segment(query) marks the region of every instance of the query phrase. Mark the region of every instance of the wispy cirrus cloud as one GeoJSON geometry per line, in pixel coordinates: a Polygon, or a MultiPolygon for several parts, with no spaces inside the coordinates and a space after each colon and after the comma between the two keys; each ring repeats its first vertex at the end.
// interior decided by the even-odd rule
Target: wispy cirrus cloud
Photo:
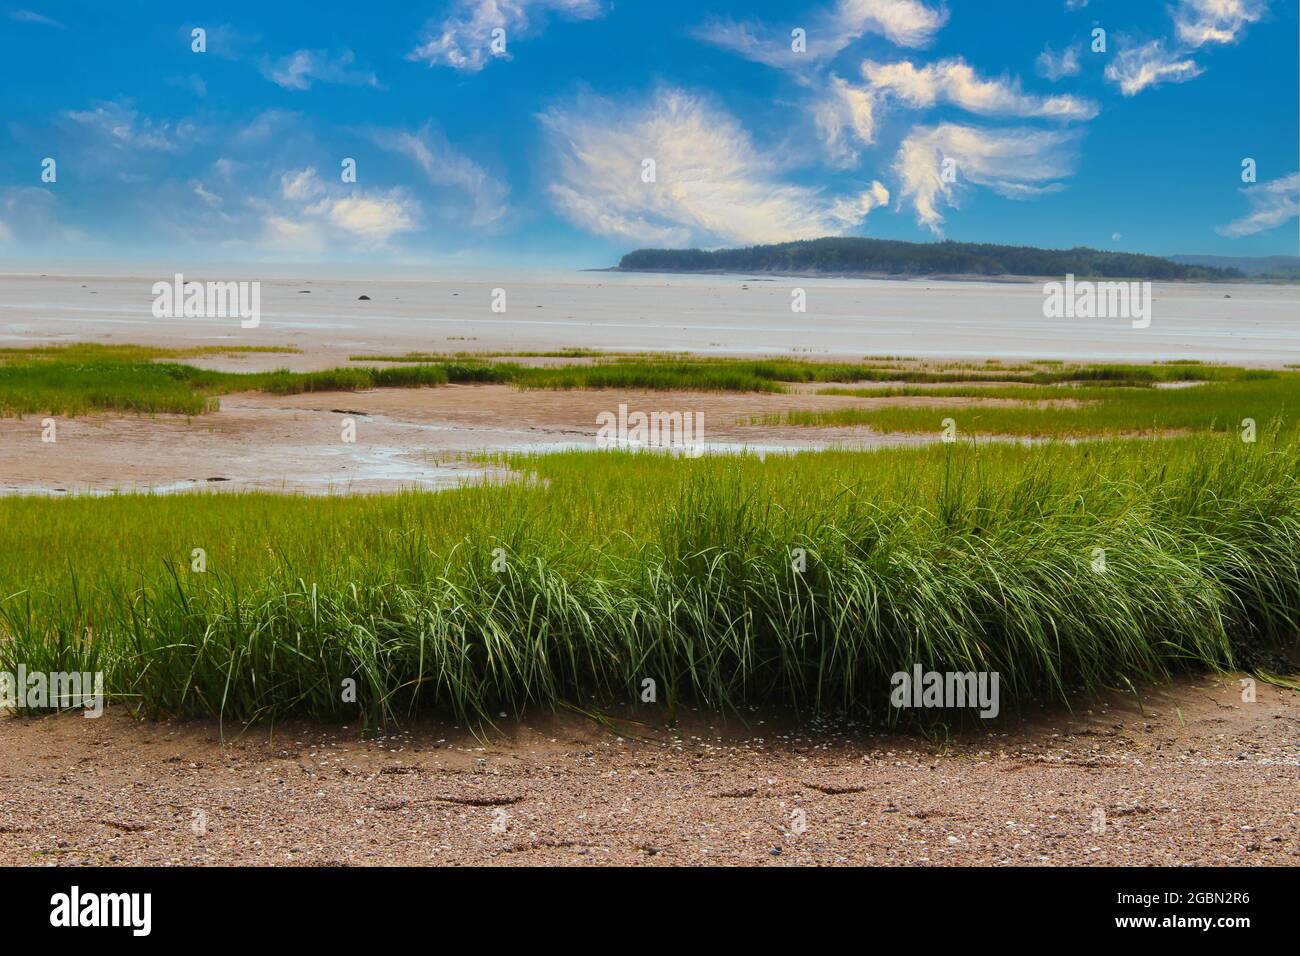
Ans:
{"type": "Polygon", "coordinates": [[[911,202],[920,224],[939,234],[943,221],[942,206],[956,206],[963,184],[985,186],[1010,199],[1029,199],[1064,188],[1060,181],[1073,174],[1076,166],[1078,131],[1046,131],[1027,128],[987,129],[944,122],[936,126],[914,128],[901,145],[894,162],[894,171],[901,183],[899,202],[911,202]],[[945,160],[950,161],[951,177],[945,175],[945,160]]]}
{"type": "Polygon", "coordinates": [[[318,173],[315,158],[331,152],[320,137],[336,134],[301,113],[268,109],[249,122],[215,123],[203,130],[201,140],[221,150],[205,167],[183,171],[159,168],[147,182],[125,189],[140,200],[139,213],[159,239],[182,245],[204,244],[240,254],[306,256],[387,250],[397,240],[422,228],[425,219],[423,203],[407,184],[369,185],[343,181],[338,167],[318,173]]]}
{"type": "Polygon", "coordinates": [[[139,113],[130,100],[116,100],[95,104],[92,109],[64,111],[60,116],[60,124],[83,132],[87,147],[92,149],[105,148],[116,151],[177,152],[189,147],[196,141],[198,129],[194,123],[184,120],[177,122],[152,119],[139,113]]]}
{"type": "Polygon", "coordinates": [[[1238,238],[1273,229],[1300,215],[1300,171],[1275,180],[1246,187],[1239,191],[1246,197],[1250,207],[1248,215],[1216,228],[1218,234],[1231,238],[1238,238]]]}
{"type": "Polygon", "coordinates": [[[831,23],[845,34],[857,37],[869,32],[880,34],[897,45],[907,47],[919,47],[927,45],[948,20],[947,9],[927,5],[917,0],[840,0],[831,14],[831,23]]]}
{"type": "Polygon", "coordinates": [[[1267,0],[1179,0],[1178,5],[1172,12],[1177,40],[1193,48],[1213,43],[1228,44],[1236,41],[1248,25],[1260,21],[1267,11],[1267,0]]]}
{"type": "Polygon", "coordinates": [[[320,128],[308,115],[282,110],[268,110],[223,139],[230,152],[217,161],[192,191],[207,205],[229,216],[235,227],[223,231],[244,236],[240,243],[253,249],[306,253],[337,250],[360,251],[400,248],[413,236],[445,223],[454,223],[462,236],[498,227],[508,212],[509,188],[453,145],[431,122],[416,130],[372,127],[349,131],[350,139],[360,133],[380,148],[409,160],[420,173],[408,178],[398,169],[385,185],[372,186],[377,165],[371,162],[358,182],[342,182],[339,167],[318,170],[315,159],[325,150],[320,138],[338,132],[320,128]]]}
{"type": "Polygon", "coordinates": [[[349,49],[333,55],[323,50],[301,49],[275,60],[267,58],[262,61],[261,70],[264,77],[285,89],[306,91],[316,82],[331,84],[379,87],[379,81],[374,73],[355,66],[355,54],[349,49]]]}
{"type": "Polygon", "coordinates": [[[452,12],[440,20],[431,20],[424,28],[422,40],[405,58],[435,66],[444,66],[465,72],[479,72],[496,56],[491,47],[494,29],[505,30],[506,53],[500,55],[508,60],[511,42],[540,34],[544,28],[549,15],[554,14],[577,20],[595,19],[603,14],[604,7],[600,0],[457,0],[452,12]]]}
{"type": "Polygon", "coordinates": [[[57,20],[34,11],[22,9],[7,11],[7,17],[14,22],[45,26],[61,29],[65,28],[64,24],[57,20]]]}
{"type": "Polygon", "coordinates": [[[467,156],[454,148],[443,133],[429,122],[417,131],[395,130],[374,130],[371,135],[378,146],[409,158],[420,169],[432,186],[454,193],[467,199],[468,209],[461,209],[456,203],[456,219],[476,228],[489,227],[500,223],[509,211],[509,187],[467,156]]]}
{"type": "Polygon", "coordinates": [[[758,147],[735,118],[697,96],[672,88],[660,90],[643,103],[619,103],[589,94],[547,111],[541,117],[556,167],[549,197],[559,213],[579,227],[600,235],[668,245],[773,242],[843,233],[860,225],[871,210],[888,202],[888,191],[877,181],[861,193],[836,196],[783,180],[778,160],[758,147]],[[645,182],[642,174],[644,159],[654,159],[655,181],[645,182]]]}
{"type": "Polygon", "coordinates": [[[1096,117],[1100,107],[1089,99],[1068,95],[1040,96],[1024,93],[1017,78],[983,78],[959,56],[923,66],[907,60],[888,63],[865,62],[860,66],[864,85],[856,86],[831,73],[824,87],[814,96],[811,109],[817,134],[832,165],[846,169],[857,163],[861,147],[873,145],[881,114],[890,105],[919,110],[947,103],[979,116],[1058,120],[1064,122],[1086,121],[1096,117]]]}
{"type": "Polygon", "coordinates": [[[842,168],[849,168],[857,164],[859,157],[859,146],[868,146],[875,142],[877,122],[877,99],[870,91],[854,85],[833,74],[828,79],[824,94],[812,103],[812,114],[816,130],[832,165],[842,168]]]}
{"type": "Polygon", "coordinates": [[[1193,59],[1178,51],[1168,49],[1163,40],[1153,40],[1143,44],[1122,46],[1105,69],[1104,74],[1108,81],[1118,86],[1123,96],[1132,97],[1148,88],[1166,83],[1184,83],[1199,76],[1205,71],[1193,59]]]}
{"type": "MultiPolygon", "coordinates": [[[[908,60],[890,63],[864,62],[861,67],[863,83],[858,85],[829,70],[829,62],[867,33],[881,36],[901,47],[921,47],[929,44],[948,21],[947,7],[912,0],[842,0],[806,19],[806,52],[794,48],[789,28],[717,17],[692,30],[695,38],[761,63],[788,71],[809,92],[805,97],[816,135],[830,164],[843,170],[857,165],[861,149],[874,144],[883,111],[890,103],[917,110],[950,103],[977,115],[1074,121],[1086,121],[1096,116],[1100,108],[1089,99],[1068,95],[1039,96],[1023,92],[1018,79],[983,77],[959,56],[922,66],[908,60]]],[[[1054,80],[1079,72],[1078,49],[1070,49],[1050,63],[1054,80]]]]}
{"type": "Polygon", "coordinates": [[[944,101],[978,115],[1049,119],[1072,121],[1089,120],[1097,115],[1099,108],[1093,101],[1070,95],[1036,96],[1022,92],[1019,81],[1005,77],[994,79],[981,77],[973,68],[957,57],[922,66],[906,61],[887,63],[864,62],[861,69],[869,87],[912,108],[927,108],[944,101]]]}
{"type": "Polygon", "coordinates": [[[1105,70],[1106,79],[1119,87],[1123,95],[1131,97],[1146,89],[1168,83],[1183,83],[1200,76],[1205,70],[1192,56],[1199,50],[1211,44],[1230,44],[1241,38],[1247,26],[1264,18],[1268,8],[1267,0],[1178,0],[1177,5],[1169,8],[1174,26],[1174,38],[1171,46],[1163,38],[1140,43],[1121,36],[1121,46],[1105,70]]]}
{"type": "Polygon", "coordinates": [[[804,23],[791,24],[806,30],[806,52],[798,53],[793,50],[790,27],[781,29],[765,23],[737,21],[729,18],[714,18],[690,31],[697,39],[760,63],[784,69],[796,69],[832,58],[868,33],[882,36],[901,47],[922,47],[927,45],[948,20],[947,10],[915,0],[839,0],[831,7],[811,14],[804,23]]]}
{"type": "Polygon", "coordinates": [[[731,52],[751,61],[779,69],[794,70],[813,66],[819,58],[829,56],[844,46],[837,47],[834,51],[814,37],[806,52],[799,53],[794,50],[789,32],[763,23],[737,21],[730,18],[713,18],[691,29],[690,34],[697,40],[731,52]]]}
{"type": "MultiPolygon", "coordinates": [[[[268,109],[250,120],[217,119],[204,112],[202,121],[143,116],[129,101],[117,101],[61,113],[49,129],[30,131],[30,136],[58,156],[61,180],[66,163],[82,177],[114,178],[114,225],[104,232],[92,200],[65,211],[76,220],[95,222],[96,238],[109,243],[125,232],[151,236],[155,242],[182,247],[203,245],[251,256],[279,255],[306,256],[383,252],[404,247],[416,233],[430,233],[432,226],[453,222],[462,237],[496,228],[508,212],[509,188],[457,149],[431,124],[416,131],[373,129],[359,131],[381,147],[412,160],[413,169],[392,169],[393,163],[367,162],[362,180],[343,182],[340,166],[320,167],[321,155],[347,155],[337,148],[341,138],[355,144],[358,130],[333,128],[304,113],[268,109]]],[[[37,233],[36,225],[50,222],[55,193],[42,189],[10,197],[9,212],[0,211],[7,233],[20,241],[37,233]]]]}
{"type": "Polygon", "coordinates": [[[1058,53],[1048,44],[1035,60],[1036,73],[1054,83],[1064,78],[1078,75],[1081,71],[1081,60],[1082,44],[1073,44],[1058,53]]]}

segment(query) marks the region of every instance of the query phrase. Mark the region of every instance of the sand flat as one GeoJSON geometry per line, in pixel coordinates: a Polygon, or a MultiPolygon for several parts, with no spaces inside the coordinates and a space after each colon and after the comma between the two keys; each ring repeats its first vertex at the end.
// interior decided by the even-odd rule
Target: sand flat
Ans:
{"type": "MultiPolygon", "coordinates": [[[[262,279],[262,322],[257,329],[242,330],[237,319],[155,319],[151,312],[153,283],[172,276],[0,276],[0,346],[60,341],[121,342],[160,345],[296,345],[311,357],[277,364],[311,367],[340,362],[350,354],[581,348],[622,351],[679,351],[739,355],[771,354],[829,358],[900,355],[931,359],[1060,359],[1076,361],[1149,361],[1191,359],[1274,367],[1300,360],[1300,285],[1155,283],[1151,328],[1134,330],[1127,319],[1044,319],[1042,283],[583,273],[540,276],[504,273],[499,276],[422,280],[262,279]],[[806,289],[807,313],[791,313],[791,289],[806,289]],[[506,312],[492,312],[493,289],[506,290],[506,312]]],[[[255,275],[185,273],[190,279],[254,279],[255,275]]]]}
{"type": "Polygon", "coordinates": [[[199,416],[98,414],[57,419],[57,442],[41,443],[42,416],[0,419],[0,494],[68,494],[122,491],[258,490],[300,493],[367,493],[409,488],[437,489],[505,475],[473,459],[479,453],[597,448],[597,415],[627,405],[629,410],[703,413],[705,450],[726,451],[746,448],[760,452],[837,447],[866,448],[925,443],[939,439],[939,420],[934,435],[879,435],[860,428],[807,428],[748,424],[748,418],[798,408],[826,409],[880,403],[921,405],[970,403],[969,399],[912,398],[872,399],[805,394],[725,393],[622,390],[522,390],[510,385],[486,384],[289,395],[246,393],[222,396],[220,410],[199,416]],[[355,442],[343,441],[344,419],[355,424],[355,442]]]}

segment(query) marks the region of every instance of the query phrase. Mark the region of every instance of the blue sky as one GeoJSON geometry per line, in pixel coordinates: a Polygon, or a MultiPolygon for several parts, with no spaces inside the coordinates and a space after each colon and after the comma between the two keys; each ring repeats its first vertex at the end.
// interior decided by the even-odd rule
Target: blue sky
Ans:
{"type": "Polygon", "coordinates": [[[56,267],[66,262],[349,264],[356,267],[605,266],[639,245],[721,247],[833,234],[1111,248],[1164,254],[1295,255],[1300,243],[1300,146],[1297,0],[832,0],[810,3],[697,0],[441,0],[437,2],[81,3],[0,0],[0,260],[56,267]],[[340,176],[345,157],[356,161],[356,183],[340,176]],[[1255,160],[1255,183],[1241,181],[1246,158],[1255,160]],[[204,29],[206,51],[193,51],[193,29],[204,29]],[[54,182],[42,180],[45,159],[54,159],[54,182]],[[491,48],[497,28],[504,31],[505,52],[491,48]]]}

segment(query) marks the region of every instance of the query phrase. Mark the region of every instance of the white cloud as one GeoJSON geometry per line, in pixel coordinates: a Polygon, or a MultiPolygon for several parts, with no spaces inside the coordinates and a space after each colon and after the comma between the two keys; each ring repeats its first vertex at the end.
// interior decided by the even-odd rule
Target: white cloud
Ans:
{"type": "Polygon", "coordinates": [[[920,67],[909,61],[881,64],[868,61],[862,64],[862,74],[872,88],[901,101],[911,108],[931,107],[943,100],[978,115],[1075,120],[1089,120],[1098,114],[1098,106],[1091,101],[1070,95],[1040,97],[1022,93],[1017,80],[982,78],[959,57],[920,67]]]}
{"type": "Polygon", "coordinates": [[[180,151],[196,139],[197,129],[193,124],[185,121],[175,124],[165,121],[155,121],[138,113],[128,101],[114,101],[98,104],[94,109],[81,111],[65,111],[62,115],[63,119],[88,132],[96,142],[91,146],[105,146],[119,150],[136,150],[170,152],[180,151]]]}
{"type": "Polygon", "coordinates": [[[1073,173],[1076,162],[1074,145],[1080,134],[1070,131],[1043,131],[1023,128],[992,130],[947,123],[935,127],[915,127],[904,141],[896,157],[893,169],[902,183],[900,201],[911,200],[920,224],[938,233],[943,222],[940,205],[956,206],[958,189],[965,184],[983,185],[1010,199],[1028,199],[1063,188],[1059,181],[1073,173]],[[944,175],[944,160],[951,160],[954,174],[950,182],[944,175]]]}
{"type": "Polygon", "coordinates": [[[948,20],[947,10],[915,0],[839,0],[833,5],[809,16],[799,27],[805,30],[806,51],[794,52],[792,29],[756,22],[739,22],[729,18],[714,18],[690,31],[697,39],[768,66],[790,71],[792,78],[810,90],[807,109],[831,165],[849,169],[858,163],[859,147],[875,142],[880,97],[875,91],[854,85],[824,69],[827,62],[868,33],[882,36],[899,46],[918,47],[927,45],[948,20]]]}
{"type": "Polygon", "coordinates": [[[1282,178],[1248,187],[1240,190],[1246,197],[1250,206],[1249,214],[1215,230],[1220,234],[1234,239],[1272,229],[1300,215],[1300,172],[1282,178]]]}
{"type": "Polygon", "coordinates": [[[1074,44],[1057,53],[1048,44],[1035,60],[1036,70],[1040,76],[1054,82],[1066,77],[1077,76],[1081,71],[1080,59],[1081,49],[1081,44],[1074,44]]]}
{"type": "Polygon", "coordinates": [[[1065,0],[1065,6],[1067,10],[1075,10],[1085,8],[1088,4],[1089,0],[1065,0]]]}
{"type": "Polygon", "coordinates": [[[927,45],[947,20],[947,11],[933,8],[917,0],[840,0],[834,6],[812,15],[805,25],[807,50],[803,53],[793,52],[790,29],[780,29],[761,23],[745,23],[726,18],[714,18],[691,31],[696,38],[756,62],[775,67],[794,70],[832,58],[868,33],[884,36],[898,46],[919,47],[927,45]]]}
{"type": "Polygon", "coordinates": [[[813,104],[813,117],[816,128],[832,163],[841,168],[848,168],[857,164],[859,153],[855,144],[866,146],[874,143],[876,131],[876,99],[869,91],[851,84],[836,75],[830,75],[826,94],[813,104]]]}
{"type": "Polygon", "coordinates": [[[185,182],[183,192],[164,191],[171,201],[167,209],[194,208],[195,198],[206,205],[201,216],[186,215],[183,241],[203,240],[230,248],[309,255],[339,251],[351,253],[389,249],[391,239],[420,228],[421,206],[404,188],[370,189],[343,183],[336,177],[321,177],[313,167],[291,167],[274,176],[270,160],[248,164],[223,157],[215,161],[207,178],[185,182]]]}
{"type": "Polygon", "coordinates": [[[1092,119],[1100,111],[1096,103],[1084,98],[1066,95],[1041,97],[1023,93],[1018,80],[982,78],[959,57],[921,66],[907,60],[884,64],[867,61],[860,67],[866,86],[853,86],[832,73],[825,88],[811,105],[814,124],[831,163],[842,168],[850,168],[858,162],[858,147],[874,143],[879,114],[889,100],[913,109],[929,108],[947,102],[978,115],[1080,121],[1092,119]]]}
{"type": "Polygon", "coordinates": [[[361,69],[354,68],[355,54],[348,49],[333,58],[326,51],[302,49],[274,61],[264,60],[261,66],[263,76],[285,89],[308,90],[314,81],[344,85],[379,86],[378,80],[374,73],[361,69]]]}
{"type": "Polygon", "coordinates": [[[1179,0],[1178,6],[1172,13],[1177,37],[1179,41],[1192,47],[1199,47],[1211,43],[1225,44],[1234,42],[1247,25],[1261,20],[1268,9],[1266,0],[1179,0]]]}
{"type": "Polygon", "coordinates": [[[1205,71],[1191,56],[1196,50],[1209,44],[1226,44],[1234,42],[1242,35],[1247,25],[1261,20],[1267,12],[1267,0],[1178,0],[1177,6],[1170,9],[1176,36],[1175,43],[1168,48],[1162,38],[1138,45],[1124,44],[1105,69],[1105,79],[1117,85],[1125,96],[1133,96],[1148,88],[1166,83],[1182,83],[1200,76],[1205,71]]]}
{"type": "Polygon", "coordinates": [[[927,45],[947,20],[947,11],[934,9],[916,0],[840,0],[832,15],[832,22],[845,34],[856,37],[868,32],[881,34],[898,46],[919,47],[927,45]]]}
{"type": "Polygon", "coordinates": [[[333,198],[323,201],[322,210],[331,222],[340,229],[369,243],[383,244],[395,233],[409,231],[416,227],[410,204],[404,197],[400,189],[395,189],[384,195],[359,195],[333,198]]]}
{"type": "Polygon", "coordinates": [[[286,199],[296,201],[305,201],[312,200],[324,193],[325,187],[314,168],[309,167],[299,170],[287,172],[281,176],[281,195],[286,199]]]}
{"type": "Polygon", "coordinates": [[[663,245],[775,242],[843,233],[861,224],[872,209],[888,202],[888,193],[879,182],[855,196],[828,197],[818,190],[781,181],[776,160],[761,150],[733,117],[683,90],[661,89],[644,105],[617,103],[588,95],[562,108],[552,108],[540,117],[555,157],[555,179],[548,189],[556,210],[580,227],[597,234],[663,245]],[[656,182],[642,181],[643,159],[655,160],[656,182]]]}
{"type": "Polygon", "coordinates": [[[1204,70],[1193,60],[1178,52],[1167,50],[1162,40],[1154,40],[1145,44],[1126,47],[1117,52],[1105,69],[1105,79],[1119,86],[1123,95],[1131,97],[1147,88],[1165,83],[1182,83],[1200,76],[1204,70]]]}
{"type": "Polygon", "coordinates": [[[446,66],[466,72],[480,72],[495,55],[491,48],[493,30],[500,28],[505,31],[506,51],[502,56],[508,59],[511,46],[515,41],[540,33],[544,29],[547,16],[552,13],[579,20],[594,19],[604,12],[601,0],[457,0],[453,12],[440,21],[431,21],[426,25],[421,43],[407,55],[407,59],[424,62],[431,66],[446,66]]]}
{"type": "Polygon", "coordinates": [[[360,189],[340,183],[329,183],[318,176],[314,167],[288,171],[281,176],[280,197],[287,202],[264,216],[264,235],[279,244],[301,238],[309,232],[313,243],[323,234],[352,240],[364,246],[381,246],[398,233],[415,230],[419,206],[399,186],[386,191],[360,189]]]}

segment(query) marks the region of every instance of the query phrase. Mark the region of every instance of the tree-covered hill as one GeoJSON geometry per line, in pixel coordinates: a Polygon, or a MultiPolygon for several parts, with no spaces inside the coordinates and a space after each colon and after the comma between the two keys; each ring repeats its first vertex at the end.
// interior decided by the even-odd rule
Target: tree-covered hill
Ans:
{"type": "Polygon", "coordinates": [[[1110,277],[1153,279],[1238,279],[1243,275],[1239,270],[1181,263],[1149,255],[1106,251],[1083,247],[1065,250],[1042,249],[1034,247],[948,241],[925,243],[853,237],[821,239],[711,251],[696,249],[639,249],[623,256],[618,267],[620,271],[677,272],[743,272],[922,275],[997,275],[1110,277]]]}

